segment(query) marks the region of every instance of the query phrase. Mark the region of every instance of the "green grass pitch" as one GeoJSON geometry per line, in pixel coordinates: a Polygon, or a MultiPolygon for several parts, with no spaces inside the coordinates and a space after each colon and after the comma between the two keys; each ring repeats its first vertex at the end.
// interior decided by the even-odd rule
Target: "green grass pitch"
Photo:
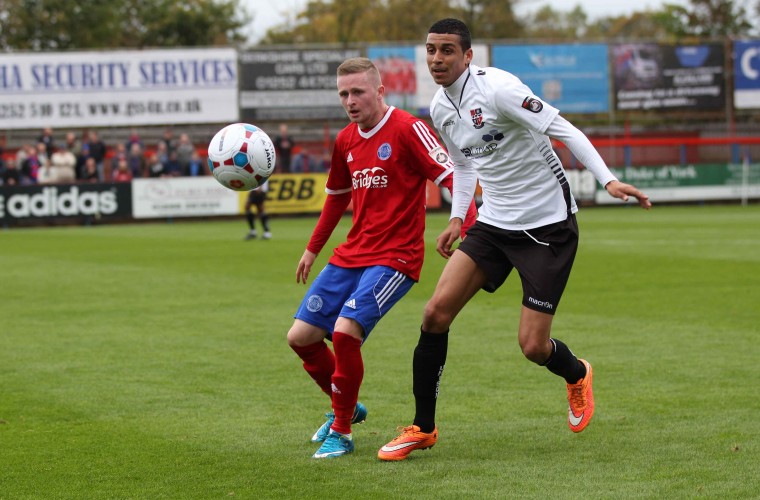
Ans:
{"type": "MultiPolygon", "coordinates": [[[[428,216],[428,255],[422,279],[378,326],[363,349],[366,373],[360,398],[370,410],[367,422],[354,428],[356,453],[337,460],[313,460],[310,438],[330,407],[284,340],[305,287],[295,283],[295,268],[316,219],[273,219],[273,240],[244,242],[245,222],[236,220],[81,227],[12,229],[0,232],[0,499],[369,498],[758,498],[760,484],[760,206],[713,206],[657,207],[648,212],[630,207],[590,208],[580,210],[581,245],[570,282],[555,319],[553,334],[594,365],[596,414],[589,428],[577,436],[567,429],[565,389],[561,380],[522,358],[516,338],[521,286],[515,275],[495,294],[480,293],[454,322],[439,401],[439,443],[399,463],[378,462],[375,452],[413,418],[411,363],[422,311],[444,262],[434,251],[434,239],[446,222],[445,213],[428,216]]],[[[328,245],[333,246],[344,237],[349,220],[345,219],[328,245]]],[[[326,249],[316,263],[320,270],[331,253],[326,249]]]]}

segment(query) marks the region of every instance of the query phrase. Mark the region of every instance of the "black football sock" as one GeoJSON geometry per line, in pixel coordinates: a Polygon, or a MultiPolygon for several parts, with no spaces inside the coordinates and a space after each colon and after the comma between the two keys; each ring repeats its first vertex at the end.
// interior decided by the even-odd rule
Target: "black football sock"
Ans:
{"type": "Polygon", "coordinates": [[[270,231],[269,224],[269,218],[268,214],[264,213],[260,215],[260,217],[261,223],[265,232],[269,232],[270,231]]]}
{"type": "Polygon", "coordinates": [[[253,230],[255,229],[254,222],[254,214],[250,212],[246,212],[246,219],[250,229],[253,230]]]}
{"type": "Polygon", "coordinates": [[[586,375],[586,370],[585,366],[562,341],[552,338],[553,350],[549,358],[543,364],[549,371],[565,379],[568,384],[575,384],[586,375]]]}
{"type": "Polygon", "coordinates": [[[416,412],[413,424],[419,426],[422,432],[431,433],[435,428],[435,413],[440,381],[446,362],[448,342],[448,330],[443,333],[429,333],[421,330],[420,338],[414,352],[413,365],[413,393],[415,397],[416,412]]]}

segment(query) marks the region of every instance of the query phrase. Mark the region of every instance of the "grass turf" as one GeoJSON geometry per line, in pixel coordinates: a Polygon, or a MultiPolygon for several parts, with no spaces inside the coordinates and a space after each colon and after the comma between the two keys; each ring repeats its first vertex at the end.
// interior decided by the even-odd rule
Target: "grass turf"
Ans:
{"type": "MultiPolygon", "coordinates": [[[[410,366],[422,311],[444,263],[434,252],[434,238],[445,223],[445,214],[431,214],[428,223],[428,256],[421,281],[378,326],[363,349],[366,372],[360,399],[369,407],[368,421],[354,430],[356,453],[337,460],[311,460],[315,446],[308,442],[329,406],[284,341],[293,313],[306,288],[295,283],[295,268],[315,219],[274,219],[272,240],[244,242],[243,220],[7,230],[0,233],[0,498],[461,498],[690,497],[755,498],[760,490],[760,432],[758,314],[760,299],[760,206],[659,207],[647,212],[629,207],[583,209],[579,214],[581,245],[571,279],[554,323],[554,335],[594,364],[596,414],[589,428],[577,436],[567,429],[564,383],[524,359],[515,340],[521,288],[515,275],[495,294],[480,293],[454,322],[439,403],[439,444],[400,463],[379,463],[375,452],[414,416],[410,366]]],[[[329,246],[341,241],[349,220],[344,220],[329,246]]],[[[330,253],[326,250],[316,263],[320,269],[330,253]]]]}

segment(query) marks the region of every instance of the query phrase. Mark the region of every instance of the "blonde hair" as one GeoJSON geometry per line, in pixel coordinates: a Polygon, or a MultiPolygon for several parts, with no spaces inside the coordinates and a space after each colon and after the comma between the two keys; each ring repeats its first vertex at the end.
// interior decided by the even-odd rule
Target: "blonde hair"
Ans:
{"type": "Polygon", "coordinates": [[[363,57],[357,57],[348,59],[341,63],[337,70],[337,76],[343,76],[353,74],[369,72],[371,78],[375,80],[378,85],[381,85],[381,79],[379,71],[372,61],[370,59],[363,57]]]}

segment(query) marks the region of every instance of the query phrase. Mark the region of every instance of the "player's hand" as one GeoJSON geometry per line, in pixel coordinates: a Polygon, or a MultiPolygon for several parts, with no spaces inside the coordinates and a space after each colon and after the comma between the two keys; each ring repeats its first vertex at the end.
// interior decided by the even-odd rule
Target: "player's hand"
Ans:
{"type": "Polygon", "coordinates": [[[629,196],[633,196],[637,199],[640,206],[645,209],[648,209],[652,207],[652,203],[650,202],[649,197],[637,189],[635,186],[614,180],[606,184],[605,188],[610,195],[616,198],[622,199],[624,201],[628,201],[629,196]]]}
{"type": "Polygon", "coordinates": [[[306,249],[298,264],[296,275],[296,282],[306,284],[312,267],[318,255],[306,249]]]}
{"type": "Polygon", "coordinates": [[[450,220],[447,228],[437,237],[437,252],[447,260],[453,253],[451,247],[459,238],[462,224],[462,220],[456,217],[450,220]]]}

